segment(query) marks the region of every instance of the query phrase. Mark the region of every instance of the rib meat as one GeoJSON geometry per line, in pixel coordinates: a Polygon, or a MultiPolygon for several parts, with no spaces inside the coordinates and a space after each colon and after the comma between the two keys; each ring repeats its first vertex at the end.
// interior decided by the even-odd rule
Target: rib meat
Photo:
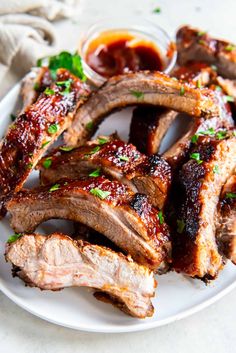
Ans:
{"type": "Polygon", "coordinates": [[[52,84],[48,92],[41,94],[35,103],[27,108],[16,120],[9,128],[5,137],[0,145],[0,197],[1,207],[3,207],[4,199],[14,192],[19,191],[32,170],[45,151],[70,124],[74,116],[75,111],[78,106],[82,104],[84,98],[89,92],[88,87],[77,78],[64,69],[60,69],[58,72],[57,82],[62,81],[71,80],[71,86],[69,94],[63,94],[64,89],[62,85],[52,84]]]}
{"type": "Polygon", "coordinates": [[[115,252],[105,247],[90,244],[86,242],[73,240],[69,237],[62,234],[55,233],[49,236],[45,236],[38,234],[24,235],[6,248],[6,259],[12,263],[16,269],[16,273],[28,284],[46,290],[58,290],[67,287],[89,287],[98,289],[108,294],[113,298],[115,304],[127,313],[135,317],[142,318],[153,315],[154,310],[151,301],[154,296],[156,284],[153,274],[150,270],[143,266],[136,264],[131,258],[115,252]]]}
{"type": "Polygon", "coordinates": [[[225,257],[229,259],[236,265],[236,173],[229,178],[222,191],[221,195],[221,199],[219,205],[217,221],[217,239],[221,250],[225,257]]]}
{"type": "Polygon", "coordinates": [[[198,29],[192,28],[188,26],[183,26],[178,30],[176,38],[177,47],[178,55],[178,62],[180,65],[184,65],[190,61],[194,60],[198,60],[203,61],[210,64],[216,65],[218,73],[224,77],[236,79],[236,47],[228,42],[210,37],[206,32],[203,32],[198,29]]]}
{"type": "Polygon", "coordinates": [[[136,261],[153,269],[164,268],[168,260],[168,256],[170,251],[170,241],[168,227],[158,216],[158,212],[148,201],[147,196],[140,194],[135,194],[126,186],[116,181],[110,181],[102,177],[98,177],[85,180],[68,180],[59,182],[52,187],[48,186],[37,188],[31,191],[22,191],[13,196],[11,200],[7,202],[7,209],[11,215],[11,225],[17,233],[28,232],[32,232],[41,223],[47,220],[55,218],[66,219],[82,223],[105,235],[127,253],[131,255],[136,261]]]}
{"type": "Polygon", "coordinates": [[[185,273],[190,276],[208,279],[215,278],[223,265],[223,261],[222,257],[219,253],[215,237],[216,229],[215,223],[217,214],[217,206],[222,188],[226,181],[233,172],[236,166],[236,138],[233,136],[222,139],[215,137],[199,137],[198,142],[191,150],[190,159],[187,163],[183,165],[179,178],[180,180],[178,224],[178,230],[180,234],[176,234],[174,238],[173,251],[173,265],[176,271],[185,273]]]}
{"type": "Polygon", "coordinates": [[[217,93],[207,89],[197,89],[192,86],[171,78],[164,74],[159,72],[137,72],[122,75],[110,78],[98,91],[91,95],[87,102],[79,109],[72,124],[67,131],[65,135],[65,139],[68,145],[84,144],[87,139],[92,136],[98,126],[104,117],[116,109],[120,109],[129,105],[140,105],[147,104],[161,106],[193,115],[198,117],[203,116],[207,118],[220,115],[221,111],[219,107],[219,97],[217,93]]]}
{"type": "Polygon", "coordinates": [[[139,152],[134,145],[126,143],[118,139],[110,141],[105,137],[82,147],[75,148],[70,151],[62,150],[66,148],[61,147],[52,154],[43,158],[38,166],[40,170],[40,178],[43,185],[55,183],[58,180],[64,178],[77,179],[81,177],[87,177],[95,171],[95,176],[103,174],[118,180],[129,186],[135,192],[143,193],[148,195],[153,205],[163,209],[171,182],[171,172],[170,167],[167,162],[157,155],[147,157],[139,152]]]}

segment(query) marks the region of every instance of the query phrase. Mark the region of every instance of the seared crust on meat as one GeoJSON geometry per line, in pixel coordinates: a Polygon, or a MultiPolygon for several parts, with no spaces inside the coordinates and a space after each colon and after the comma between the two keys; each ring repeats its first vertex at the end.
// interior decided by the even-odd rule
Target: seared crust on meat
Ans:
{"type": "Polygon", "coordinates": [[[178,54],[178,62],[180,65],[184,65],[190,61],[194,61],[198,60],[203,61],[207,63],[212,64],[217,66],[218,73],[224,77],[236,79],[236,47],[228,42],[210,37],[207,33],[197,29],[187,26],[182,26],[178,31],[176,37],[177,48],[178,54]]]}
{"type": "Polygon", "coordinates": [[[97,175],[104,174],[120,181],[129,186],[135,192],[143,193],[148,195],[153,205],[163,209],[166,200],[171,182],[171,169],[167,162],[157,155],[147,157],[139,152],[134,145],[126,143],[118,139],[109,141],[109,138],[104,137],[101,139],[90,143],[84,146],[67,150],[66,148],[61,147],[56,150],[50,155],[45,156],[41,161],[37,167],[40,171],[40,178],[43,185],[51,184],[62,178],[67,178],[76,179],[87,176],[96,171],[97,175]],[[49,161],[50,167],[48,167],[47,161],[49,161]]]}
{"type": "Polygon", "coordinates": [[[9,197],[12,193],[20,190],[31,171],[35,166],[46,150],[70,124],[74,116],[75,110],[82,102],[84,98],[89,92],[88,87],[77,78],[64,69],[60,69],[57,73],[57,81],[71,80],[71,88],[68,94],[63,94],[64,89],[62,85],[52,84],[48,92],[42,93],[34,104],[28,107],[24,113],[19,116],[16,120],[9,128],[5,137],[0,144],[0,202],[3,204],[5,197],[9,197]]]}
{"type": "Polygon", "coordinates": [[[132,192],[128,187],[116,181],[110,181],[102,177],[98,177],[85,180],[69,180],[59,181],[56,185],[52,186],[39,187],[31,191],[22,191],[13,196],[11,200],[7,202],[7,209],[11,215],[11,225],[16,232],[32,232],[40,223],[53,218],[61,218],[83,223],[101,233],[105,235],[127,253],[131,254],[136,261],[153,269],[163,268],[168,261],[168,256],[170,252],[170,239],[168,227],[164,222],[160,222],[158,215],[158,210],[153,207],[148,201],[147,196],[143,195],[138,207],[133,205],[137,195],[132,192]]]}
{"type": "Polygon", "coordinates": [[[219,200],[221,189],[235,168],[236,164],[236,138],[233,136],[221,139],[206,137],[199,137],[197,145],[191,149],[190,160],[183,166],[179,176],[180,196],[178,219],[177,223],[179,234],[177,232],[174,238],[173,253],[173,265],[176,271],[185,273],[190,276],[208,279],[214,279],[223,265],[223,260],[218,250],[215,235],[216,231],[215,220],[217,213],[217,205],[219,200]]]}
{"type": "Polygon", "coordinates": [[[114,304],[119,303],[118,307],[122,308],[126,312],[134,317],[143,318],[153,315],[154,310],[151,301],[154,296],[156,284],[153,274],[150,270],[143,266],[136,264],[131,258],[115,252],[105,247],[90,244],[86,242],[73,240],[67,236],[59,233],[55,233],[49,236],[44,236],[39,234],[23,235],[20,239],[6,246],[6,260],[11,262],[14,265],[16,274],[25,281],[29,285],[48,290],[57,290],[72,286],[79,287],[84,286],[98,289],[108,294],[114,298],[114,304]]]}
{"type": "Polygon", "coordinates": [[[116,109],[120,109],[129,105],[141,105],[146,104],[160,106],[187,113],[194,116],[203,116],[207,118],[220,115],[221,111],[219,107],[219,95],[211,90],[205,89],[199,89],[195,88],[191,85],[183,83],[164,74],[159,72],[148,72],[139,72],[126,74],[110,78],[98,91],[93,93],[86,103],[79,109],[72,124],[65,134],[65,140],[68,145],[84,144],[87,139],[91,137],[104,117],[116,109]],[[92,129],[86,128],[88,124],[92,125],[92,129]]]}

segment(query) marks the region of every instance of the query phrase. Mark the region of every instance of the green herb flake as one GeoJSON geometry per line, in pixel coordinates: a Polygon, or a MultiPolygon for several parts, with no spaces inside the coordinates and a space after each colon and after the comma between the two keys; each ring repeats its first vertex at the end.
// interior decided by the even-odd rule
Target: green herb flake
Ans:
{"type": "Polygon", "coordinates": [[[57,133],[59,129],[59,125],[57,124],[53,124],[49,126],[47,131],[48,131],[49,134],[53,134],[57,133]]]}
{"type": "Polygon", "coordinates": [[[39,60],[38,58],[36,65],[37,67],[41,67],[42,65],[43,60],[41,57],[39,60]]]}
{"type": "Polygon", "coordinates": [[[164,222],[164,218],[163,213],[162,211],[159,211],[157,217],[158,215],[158,218],[161,226],[164,222]]]}
{"type": "Polygon", "coordinates": [[[198,89],[199,87],[199,89],[202,88],[201,80],[199,79],[198,78],[196,85],[198,89]]]}
{"type": "Polygon", "coordinates": [[[38,91],[40,87],[40,86],[39,82],[35,82],[34,86],[33,87],[35,91],[38,91]]]}
{"type": "Polygon", "coordinates": [[[198,135],[211,135],[209,136],[215,135],[215,130],[213,128],[209,128],[209,129],[201,131],[198,132],[198,135]]]}
{"type": "Polygon", "coordinates": [[[45,94],[47,95],[51,95],[55,94],[55,91],[54,90],[47,87],[44,91],[45,94]]]}
{"type": "Polygon", "coordinates": [[[67,152],[71,151],[76,147],[68,146],[63,146],[59,148],[61,150],[67,152]]]}
{"type": "Polygon", "coordinates": [[[16,119],[16,115],[12,114],[10,114],[11,121],[14,122],[16,119]]]}
{"type": "Polygon", "coordinates": [[[158,7],[154,9],[153,12],[154,13],[158,14],[161,13],[161,9],[162,8],[158,7]]]}
{"type": "Polygon", "coordinates": [[[9,244],[14,242],[19,239],[22,235],[21,233],[16,233],[12,235],[8,238],[7,243],[9,243],[9,244]]]}
{"type": "Polygon", "coordinates": [[[60,87],[60,86],[64,86],[65,88],[64,90],[59,92],[61,95],[65,96],[69,94],[70,93],[71,85],[73,81],[70,79],[69,79],[65,81],[60,81],[56,82],[56,85],[60,87]]]}
{"type": "Polygon", "coordinates": [[[192,143],[196,144],[198,140],[199,135],[197,134],[196,134],[192,136],[191,141],[192,143]]]}
{"type": "Polygon", "coordinates": [[[177,232],[180,234],[182,234],[185,228],[185,222],[183,220],[179,219],[177,219],[177,232]]]}
{"type": "Polygon", "coordinates": [[[94,125],[93,121],[91,121],[86,124],[86,129],[90,131],[93,129],[94,125]]]}
{"type": "Polygon", "coordinates": [[[34,164],[30,162],[30,164],[29,162],[26,166],[26,169],[32,169],[33,165],[34,164]]]}
{"type": "Polygon", "coordinates": [[[215,86],[215,90],[221,92],[222,90],[221,86],[217,85],[215,86]]]}
{"type": "Polygon", "coordinates": [[[199,44],[204,46],[207,45],[206,41],[201,39],[198,41],[198,45],[199,44]]]}
{"type": "Polygon", "coordinates": [[[50,70],[52,76],[55,77],[58,69],[63,68],[69,70],[71,73],[80,78],[81,81],[85,81],[86,77],[83,71],[82,63],[81,58],[77,53],[73,54],[72,54],[68,52],[64,51],[59,54],[48,58],[48,66],[50,70]]]}
{"type": "Polygon", "coordinates": [[[201,37],[207,34],[207,32],[205,31],[200,31],[197,33],[198,37],[201,37]]]}
{"type": "Polygon", "coordinates": [[[96,188],[91,189],[90,192],[93,195],[97,197],[98,197],[103,200],[107,198],[107,197],[112,193],[108,191],[104,191],[96,187],[96,188]]]}
{"type": "Polygon", "coordinates": [[[234,50],[235,50],[236,47],[234,45],[230,44],[228,44],[224,49],[229,52],[230,52],[234,50]]]}
{"type": "Polygon", "coordinates": [[[144,97],[144,93],[140,91],[132,90],[130,90],[130,93],[135,97],[138,99],[143,99],[144,97]]]}
{"type": "Polygon", "coordinates": [[[49,190],[49,192],[53,192],[59,189],[60,189],[60,184],[54,184],[49,190]]]}
{"type": "Polygon", "coordinates": [[[223,98],[225,103],[230,102],[234,102],[234,97],[229,95],[224,95],[224,97],[223,98]]]}
{"type": "Polygon", "coordinates": [[[190,156],[190,158],[196,161],[197,161],[198,164],[201,164],[203,162],[200,158],[200,153],[192,153],[190,156]]]}
{"type": "Polygon", "coordinates": [[[213,168],[213,173],[216,174],[220,174],[219,166],[217,165],[216,164],[213,168]]]}
{"type": "Polygon", "coordinates": [[[180,96],[183,96],[185,93],[185,88],[183,85],[180,89],[180,96]]]}
{"type": "Polygon", "coordinates": [[[89,153],[89,155],[91,155],[96,153],[102,148],[99,146],[97,146],[93,148],[89,153]]]}
{"type": "Polygon", "coordinates": [[[119,159],[122,161],[126,161],[127,163],[129,161],[129,157],[122,155],[118,157],[120,158],[119,159]]]}
{"type": "Polygon", "coordinates": [[[216,133],[216,137],[219,141],[220,140],[224,139],[227,135],[227,131],[220,131],[216,133]]]}
{"type": "Polygon", "coordinates": [[[236,193],[234,193],[228,192],[230,193],[226,193],[225,198],[231,199],[235,199],[236,197],[236,193]]]}
{"type": "Polygon", "coordinates": [[[49,169],[51,167],[52,163],[52,157],[47,157],[43,162],[43,166],[45,169],[49,169]]]}
{"type": "Polygon", "coordinates": [[[100,168],[99,168],[95,170],[88,175],[91,177],[96,177],[100,176],[100,172],[101,172],[100,168]]]}
{"type": "Polygon", "coordinates": [[[50,143],[52,141],[48,140],[50,141],[47,141],[43,143],[42,142],[41,149],[42,149],[50,143]]]}
{"type": "Polygon", "coordinates": [[[100,145],[107,144],[105,143],[109,142],[109,140],[104,138],[98,138],[98,142],[100,145]]]}

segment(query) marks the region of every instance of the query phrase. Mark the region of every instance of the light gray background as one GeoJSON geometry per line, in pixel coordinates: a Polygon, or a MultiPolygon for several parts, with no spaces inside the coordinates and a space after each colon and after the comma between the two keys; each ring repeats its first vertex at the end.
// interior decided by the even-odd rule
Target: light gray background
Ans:
{"type": "MultiPolygon", "coordinates": [[[[84,353],[90,352],[103,353],[129,352],[142,353],[174,353],[178,352],[205,353],[232,353],[236,351],[236,327],[235,323],[236,311],[236,289],[214,305],[188,318],[169,325],[141,333],[121,334],[87,334],[55,326],[35,317],[18,307],[2,294],[0,294],[0,352],[9,353],[63,353],[77,352],[84,353]]],[[[173,35],[177,27],[182,24],[187,23],[197,26],[214,34],[236,42],[236,0],[206,0],[202,1],[184,0],[151,0],[82,0],[79,13],[75,14],[75,19],[61,22],[56,25],[60,37],[59,48],[64,49],[75,48],[78,41],[79,33],[87,24],[92,23],[101,18],[114,15],[118,16],[139,14],[148,17],[165,28],[169,33],[173,35]],[[161,7],[161,14],[152,14],[152,10],[156,7],[161,7]]],[[[10,82],[1,83],[0,96],[5,93],[10,82]]]]}

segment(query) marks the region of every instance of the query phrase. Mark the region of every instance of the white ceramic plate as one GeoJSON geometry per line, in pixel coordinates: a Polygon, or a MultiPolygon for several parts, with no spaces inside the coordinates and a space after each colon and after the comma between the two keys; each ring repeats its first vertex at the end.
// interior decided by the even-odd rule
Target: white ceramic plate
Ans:
{"type": "MultiPolygon", "coordinates": [[[[84,331],[103,332],[127,332],[144,330],[169,323],[192,314],[216,301],[236,286],[236,269],[230,262],[220,274],[219,278],[210,285],[206,286],[200,281],[190,279],[179,274],[172,273],[158,277],[158,285],[156,297],[153,301],[155,308],[155,315],[150,319],[140,320],[129,317],[110,305],[97,301],[89,290],[82,288],[70,288],[57,292],[42,291],[26,287],[20,279],[11,277],[11,266],[5,262],[4,255],[5,242],[12,233],[9,223],[7,218],[0,222],[0,252],[0,288],[12,301],[33,314],[51,322],[64,326],[84,331]]],[[[127,138],[129,129],[129,119],[131,115],[131,108],[124,111],[114,114],[102,124],[99,133],[108,134],[117,130],[122,138],[127,138]]],[[[16,85],[8,94],[0,104],[0,130],[3,135],[10,121],[9,116],[19,103],[18,98],[20,85],[16,85]]],[[[49,221],[39,227],[38,231],[48,234],[55,230],[70,233],[72,229],[70,222],[60,221],[49,221]]],[[[177,124],[170,132],[166,139],[164,145],[168,145],[176,136],[183,125],[177,124]]],[[[37,181],[37,173],[33,172],[28,185],[34,185],[37,181]]]]}

